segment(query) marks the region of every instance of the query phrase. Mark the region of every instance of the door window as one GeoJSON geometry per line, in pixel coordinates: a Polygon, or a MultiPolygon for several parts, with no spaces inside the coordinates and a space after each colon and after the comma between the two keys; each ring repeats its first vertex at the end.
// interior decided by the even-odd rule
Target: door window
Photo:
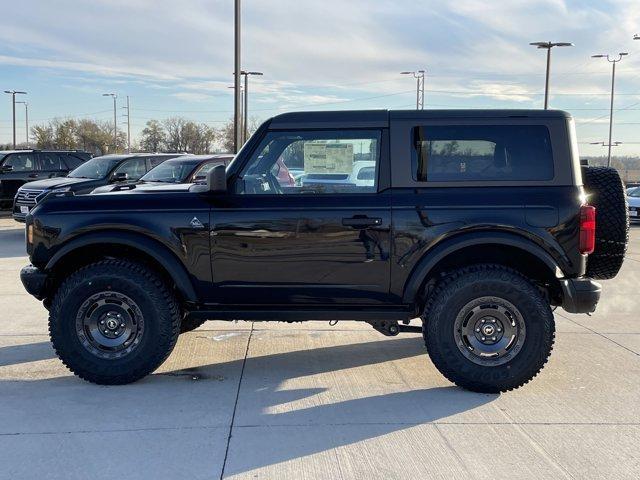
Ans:
{"type": "Polygon", "coordinates": [[[328,194],[351,193],[371,193],[377,191],[377,170],[380,154],[380,131],[374,130],[349,131],[269,132],[244,169],[235,185],[235,192],[242,194],[328,194]],[[371,173],[363,178],[358,174],[366,167],[371,173]]]}
{"type": "Polygon", "coordinates": [[[36,170],[35,154],[31,153],[15,153],[7,156],[3,165],[13,167],[13,172],[19,172],[32,171],[36,170]]]}
{"type": "Polygon", "coordinates": [[[128,173],[128,180],[137,180],[141,177],[146,173],[146,163],[144,158],[137,158],[135,159],[127,160],[116,169],[114,173],[128,173]]]}

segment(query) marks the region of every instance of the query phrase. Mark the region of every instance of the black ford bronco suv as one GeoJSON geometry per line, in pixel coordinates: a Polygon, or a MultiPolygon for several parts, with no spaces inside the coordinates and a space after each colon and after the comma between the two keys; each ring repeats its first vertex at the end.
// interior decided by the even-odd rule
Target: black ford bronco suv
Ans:
{"type": "Polygon", "coordinates": [[[613,278],[621,267],[628,239],[628,219],[623,184],[614,169],[580,167],[572,118],[561,111],[349,111],[282,114],[264,123],[227,167],[217,165],[209,172],[206,185],[181,186],[174,191],[134,190],[83,196],[65,192],[49,196],[26,216],[26,247],[32,263],[20,272],[25,288],[48,308],[51,343],[66,366],[82,379],[101,384],[129,384],[155,370],[171,352],[180,333],[194,329],[208,319],[265,321],[364,320],[386,336],[417,329],[423,334],[429,356],[437,368],[451,381],[473,391],[496,392],[517,388],[532,379],[546,363],[554,342],[554,306],[576,313],[594,312],[602,287],[592,279],[613,278]],[[372,175],[353,175],[356,163],[360,172],[363,164],[373,168],[372,175]],[[409,319],[422,317],[423,327],[409,325],[409,319]],[[305,183],[306,174],[329,181],[305,183]]]}

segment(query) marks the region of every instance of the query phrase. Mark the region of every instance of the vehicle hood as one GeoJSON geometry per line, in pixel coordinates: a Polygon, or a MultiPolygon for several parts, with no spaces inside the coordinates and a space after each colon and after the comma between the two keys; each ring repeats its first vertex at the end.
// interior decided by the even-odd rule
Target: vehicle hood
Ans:
{"type": "Polygon", "coordinates": [[[21,188],[29,189],[48,190],[58,188],[62,188],[75,185],[80,186],[84,184],[97,181],[94,179],[77,178],[63,177],[56,177],[25,183],[21,188]]]}
{"type": "Polygon", "coordinates": [[[127,188],[121,190],[114,186],[110,185],[94,189],[90,194],[113,194],[118,195],[141,194],[148,192],[188,192],[190,187],[194,184],[190,183],[172,184],[162,183],[144,183],[142,184],[137,184],[132,188],[127,188]]]}

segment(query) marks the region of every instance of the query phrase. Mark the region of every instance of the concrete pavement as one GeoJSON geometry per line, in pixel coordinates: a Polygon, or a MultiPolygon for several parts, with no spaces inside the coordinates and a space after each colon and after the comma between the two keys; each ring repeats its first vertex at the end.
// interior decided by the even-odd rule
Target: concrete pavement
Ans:
{"type": "Polygon", "coordinates": [[[73,377],[56,358],[47,339],[46,310],[22,289],[17,272],[25,262],[23,230],[9,219],[0,219],[0,479],[55,478],[67,479],[146,478],[232,478],[396,479],[413,478],[590,478],[637,479],[640,466],[640,336],[637,293],[640,277],[640,228],[634,228],[629,256],[618,279],[605,282],[602,306],[592,317],[556,311],[557,342],[549,363],[535,380],[517,391],[500,395],[473,394],[454,387],[437,372],[427,357],[420,335],[409,334],[387,339],[366,325],[345,321],[332,328],[325,322],[287,324],[207,322],[202,328],[181,337],[172,355],[155,374],[135,384],[117,387],[95,386],[73,377]]]}

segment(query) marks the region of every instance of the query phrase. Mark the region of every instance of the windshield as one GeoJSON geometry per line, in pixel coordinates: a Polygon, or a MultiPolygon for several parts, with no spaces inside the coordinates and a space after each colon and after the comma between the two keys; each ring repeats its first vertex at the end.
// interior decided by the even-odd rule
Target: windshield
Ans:
{"type": "Polygon", "coordinates": [[[635,187],[637,188],[630,189],[628,192],[628,196],[631,197],[640,197],[640,187],[635,187]]]}
{"type": "Polygon", "coordinates": [[[142,181],[147,182],[180,183],[185,181],[193,169],[198,165],[199,161],[197,160],[188,161],[180,160],[168,160],[159,165],[140,178],[142,181]]]}
{"type": "Polygon", "coordinates": [[[86,162],[71,172],[67,177],[76,178],[101,179],[106,177],[109,172],[122,160],[122,158],[106,157],[97,157],[86,162]]]}

